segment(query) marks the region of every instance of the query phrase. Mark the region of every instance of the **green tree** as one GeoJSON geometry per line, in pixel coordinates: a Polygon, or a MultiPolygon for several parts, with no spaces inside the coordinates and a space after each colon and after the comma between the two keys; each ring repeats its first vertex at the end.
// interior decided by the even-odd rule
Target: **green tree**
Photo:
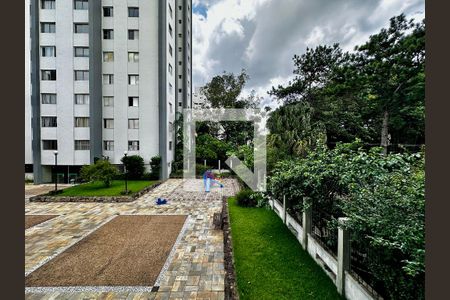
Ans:
{"type": "Polygon", "coordinates": [[[90,165],[86,165],[81,168],[80,174],[82,179],[86,181],[102,181],[105,186],[109,187],[114,177],[118,175],[118,171],[116,167],[111,164],[108,160],[98,159],[94,164],[90,165]]]}
{"type": "Polygon", "coordinates": [[[152,179],[159,180],[161,175],[161,160],[162,162],[161,156],[158,155],[151,158],[150,163],[151,171],[151,175],[152,179]]]}
{"type": "Polygon", "coordinates": [[[129,156],[126,156],[122,157],[121,161],[124,165],[126,169],[128,178],[131,179],[137,180],[141,179],[144,173],[145,169],[144,164],[144,160],[141,156],[137,155],[133,155],[129,156]]]}

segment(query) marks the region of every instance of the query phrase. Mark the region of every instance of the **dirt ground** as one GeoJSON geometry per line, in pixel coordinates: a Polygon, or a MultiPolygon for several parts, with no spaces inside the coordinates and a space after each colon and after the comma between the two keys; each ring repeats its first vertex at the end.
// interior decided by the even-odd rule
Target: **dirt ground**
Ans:
{"type": "Polygon", "coordinates": [[[152,286],[156,280],[169,254],[186,219],[186,215],[121,215],[102,226],[91,234],[27,276],[25,280],[28,287],[39,286],[43,287],[54,286],[152,286]]]}
{"type": "Polygon", "coordinates": [[[34,226],[51,219],[57,216],[58,215],[25,215],[25,229],[27,229],[34,226]]]}

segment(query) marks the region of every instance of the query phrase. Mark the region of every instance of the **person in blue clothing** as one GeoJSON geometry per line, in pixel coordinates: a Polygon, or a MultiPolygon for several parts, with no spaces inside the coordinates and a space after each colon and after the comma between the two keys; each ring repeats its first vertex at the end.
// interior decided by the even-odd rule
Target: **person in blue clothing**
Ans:
{"type": "Polygon", "coordinates": [[[210,187],[215,184],[219,185],[222,189],[223,188],[223,184],[216,180],[215,179],[214,173],[210,170],[207,170],[203,175],[204,187],[205,185],[205,190],[207,193],[210,192],[210,187]]]}

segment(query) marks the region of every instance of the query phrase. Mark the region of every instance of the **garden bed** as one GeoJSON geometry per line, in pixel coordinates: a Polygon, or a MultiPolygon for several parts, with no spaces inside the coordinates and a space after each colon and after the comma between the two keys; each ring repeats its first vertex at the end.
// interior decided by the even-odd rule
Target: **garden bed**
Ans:
{"type": "Polygon", "coordinates": [[[120,195],[124,191],[125,181],[113,181],[110,187],[104,187],[103,184],[98,182],[82,184],[65,189],[60,194],[52,195],[49,193],[35,196],[30,198],[30,202],[131,202],[160,185],[163,182],[157,181],[128,181],[128,189],[134,193],[127,195],[120,195]]]}
{"type": "Polygon", "coordinates": [[[27,229],[37,225],[54,218],[58,216],[56,215],[25,215],[25,229],[27,229]]]}
{"type": "Polygon", "coordinates": [[[25,279],[25,286],[30,287],[55,287],[120,286],[143,286],[150,287],[154,285],[169,255],[186,220],[186,215],[124,215],[116,217],[47,263],[28,275],[25,279]]]}

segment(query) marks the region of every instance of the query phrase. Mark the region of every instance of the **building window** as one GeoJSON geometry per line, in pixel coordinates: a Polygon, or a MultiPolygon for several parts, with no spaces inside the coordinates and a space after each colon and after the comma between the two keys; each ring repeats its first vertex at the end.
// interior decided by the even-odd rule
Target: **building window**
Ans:
{"type": "Polygon", "coordinates": [[[108,40],[112,40],[114,37],[114,33],[113,29],[103,29],[103,39],[108,40]]]}
{"type": "Polygon", "coordinates": [[[41,118],[42,122],[42,127],[57,127],[57,118],[56,116],[53,116],[49,117],[43,117],[41,118]]]}
{"type": "Polygon", "coordinates": [[[74,9],[77,10],[87,10],[88,8],[88,0],[74,0],[74,9]]]}
{"type": "Polygon", "coordinates": [[[74,147],[75,145],[74,150],[90,150],[90,140],[75,140],[74,147]]]}
{"type": "Polygon", "coordinates": [[[54,22],[41,22],[41,33],[55,33],[56,29],[56,26],[54,22]]]}
{"type": "Polygon", "coordinates": [[[168,69],[169,73],[172,74],[173,72],[173,68],[171,64],[169,62],[168,69]]]}
{"type": "Polygon", "coordinates": [[[172,150],[172,141],[169,141],[169,150],[172,150]]]}
{"type": "Polygon", "coordinates": [[[89,71],[87,70],[76,70],[74,71],[75,77],[75,81],[85,81],[89,80],[89,71]]]}
{"type": "Polygon", "coordinates": [[[114,75],[112,74],[104,74],[103,77],[103,84],[106,85],[110,85],[114,83],[114,75]]]}
{"type": "Polygon", "coordinates": [[[173,86],[170,82],[169,84],[169,90],[170,94],[173,94],[173,86]]]}
{"type": "Polygon", "coordinates": [[[180,52],[182,52],[182,47],[179,47],[178,50],[180,52]]]}
{"type": "Polygon", "coordinates": [[[138,85],[139,83],[139,75],[128,75],[128,84],[131,85],[138,85]]]}
{"type": "Polygon", "coordinates": [[[139,30],[134,30],[134,29],[132,30],[128,30],[128,39],[131,40],[138,40],[139,38],[139,30]]]}
{"type": "Polygon", "coordinates": [[[54,46],[42,46],[41,49],[41,56],[44,57],[55,57],[56,55],[56,47],[54,46]]]}
{"type": "Polygon", "coordinates": [[[58,149],[57,144],[57,140],[42,140],[43,151],[44,150],[56,150],[58,149]]]}
{"type": "Polygon", "coordinates": [[[172,57],[173,55],[173,50],[171,45],[169,43],[169,53],[172,57]]]}
{"type": "Polygon", "coordinates": [[[173,104],[171,103],[169,103],[169,106],[170,110],[169,108],[170,113],[173,113],[173,104]]]}
{"type": "Polygon", "coordinates": [[[55,0],[41,0],[41,8],[44,9],[55,9],[55,0]]]}
{"type": "Polygon", "coordinates": [[[137,7],[128,7],[128,17],[139,17],[139,8],[137,7]]]}
{"type": "Polygon", "coordinates": [[[77,57],[89,57],[89,47],[74,47],[74,56],[77,57]]]}
{"type": "Polygon", "coordinates": [[[114,141],[105,141],[103,142],[104,148],[104,150],[107,151],[114,151],[114,141]]]}
{"type": "Polygon", "coordinates": [[[103,16],[106,17],[113,17],[113,7],[103,7],[103,16]]]}
{"type": "Polygon", "coordinates": [[[178,75],[179,79],[182,79],[182,75],[180,75],[182,74],[178,75]]]}
{"type": "Polygon", "coordinates": [[[75,117],[75,127],[89,127],[89,117],[75,117]]]}
{"type": "Polygon", "coordinates": [[[139,62],[139,53],[137,52],[128,52],[128,62],[139,62]]]}
{"type": "Polygon", "coordinates": [[[182,61],[180,61],[177,63],[181,66],[182,65],[182,61]]]}
{"type": "Polygon", "coordinates": [[[178,90],[180,94],[181,92],[182,94],[182,89],[181,88],[178,90]]]}
{"type": "Polygon", "coordinates": [[[56,80],[56,70],[41,70],[41,80],[56,80]]]}
{"type": "Polygon", "coordinates": [[[43,93],[42,95],[41,93],[41,103],[44,104],[56,104],[57,102],[56,94],[43,93]]]}
{"type": "Polygon", "coordinates": [[[106,62],[113,62],[114,60],[114,52],[103,52],[103,61],[106,62]]]}
{"type": "Polygon", "coordinates": [[[128,106],[133,107],[138,107],[139,105],[139,97],[128,97],[128,106]]]}
{"type": "Polygon", "coordinates": [[[104,128],[107,129],[113,129],[114,127],[114,119],[104,119],[104,128]]]}
{"type": "Polygon", "coordinates": [[[180,103],[179,101],[178,106],[181,107],[182,105],[181,101],[180,103]]]}
{"type": "Polygon", "coordinates": [[[139,119],[128,119],[128,129],[139,129],[139,119]]]}
{"type": "Polygon", "coordinates": [[[104,106],[106,107],[110,106],[111,108],[114,104],[114,97],[110,96],[104,96],[103,99],[104,106]]]}
{"type": "Polygon", "coordinates": [[[179,10],[182,10],[182,6],[180,6],[182,5],[178,6],[179,10]]]}
{"type": "Polygon", "coordinates": [[[82,105],[89,104],[89,94],[75,94],[75,104],[80,105],[82,105]]]}
{"type": "Polygon", "coordinates": [[[169,132],[173,132],[174,130],[174,126],[172,122],[169,122],[169,132]]]}
{"type": "Polygon", "coordinates": [[[128,141],[128,151],[139,151],[139,141],[128,141]]]}
{"type": "Polygon", "coordinates": [[[182,34],[180,32],[178,35],[179,38],[182,38],[182,34]]]}
{"type": "Polygon", "coordinates": [[[169,14],[172,19],[173,17],[173,11],[171,6],[169,2],[168,6],[169,8],[169,14]]]}
{"type": "Polygon", "coordinates": [[[179,22],[177,23],[182,24],[182,20],[181,19],[177,21],[179,22]]]}
{"type": "Polygon", "coordinates": [[[170,24],[168,25],[170,36],[173,36],[173,30],[171,25],[170,24]]]}
{"type": "Polygon", "coordinates": [[[87,23],[74,23],[74,33],[89,33],[89,24],[87,23]]]}

